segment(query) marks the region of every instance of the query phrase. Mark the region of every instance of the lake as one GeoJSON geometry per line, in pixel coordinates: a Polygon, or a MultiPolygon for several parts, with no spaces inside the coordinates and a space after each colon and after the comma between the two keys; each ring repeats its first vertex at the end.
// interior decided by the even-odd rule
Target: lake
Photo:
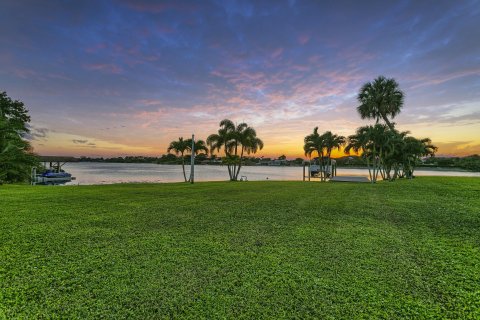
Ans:
{"type": "MultiPolygon", "coordinates": [[[[166,165],[134,163],[130,164],[124,163],[106,163],[84,162],[68,163],[64,166],[64,170],[72,174],[77,179],[68,184],[78,184],[82,185],[139,182],[161,183],[166,182],[183,182],[183,177],[181,165],[166,165]]],[[[271,180],[302,180],[302,167],[260,166],[246,166],[241,169],[240,176],[246,176],[249,181],[271,180]]],[[[201,165],[195,165],[195,181],[224,181],[229,179],[226,166],[201,165]]],[[[415,170],[415,175],[420,176],[461,176],[480,177],[480,172],[449,171],[443,170],[423,170],[415,170]]],[[[368,169],[356,169],[338,168],[337,175],[342,176],[368,176],[368,169]]],[[[189,174],[190,166],[186,166],[187,178],[189,174]]]]}

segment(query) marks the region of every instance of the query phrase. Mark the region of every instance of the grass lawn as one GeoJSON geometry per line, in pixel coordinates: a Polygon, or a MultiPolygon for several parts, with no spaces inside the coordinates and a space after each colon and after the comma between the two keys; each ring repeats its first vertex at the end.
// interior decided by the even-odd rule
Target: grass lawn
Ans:
{"type": "Polygon", "coordinates": [[[0,318],[110,318],[114,319],[181,318],[201,319],[226,318],[461,318],[480,319],[480,179],[424,177],[410,181],[382,182],[376,185],[341,183],[265,182],[174,184],[137,184],[62,187],[0,186],[0,318]]]}

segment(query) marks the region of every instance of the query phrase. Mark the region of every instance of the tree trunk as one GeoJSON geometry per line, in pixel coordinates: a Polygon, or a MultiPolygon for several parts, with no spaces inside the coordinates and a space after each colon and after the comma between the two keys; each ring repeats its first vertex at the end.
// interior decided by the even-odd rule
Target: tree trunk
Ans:
{"type": "Polygon", "coordinates": [[[185,182],[188,182],[186,176],[185,168],[184,159],[184,155],[185,154],[181,153],[182,161],[182,168],[185,182]]]}
{"type": "Polygon", "coordinates": [[[332,175],[332,165],[331,154],[331,150],[328,154],[328,161],[329,165],[328,163],[329,168],[328,177],[330,177],[331,179],[332,175]]]}
{"type": "Polygon", "coordinates": [[[234,161],[233,166],[232,179],[230,180],[234,181],[236,180],[237,172],[237,165],[236,161],[237,155],[238,141],[237,143],[236,141],[235,146],[234,161]]]}
{"type": "Polygon", "coordinates": [[[238,180],[238,177],[240,170],[242,166],[242,162],[244,150],[244,146],[242,144],[240,159],[239,165],[235,178],[235,180],[238,180]]]}
{"type": "Polygon", "coordinates": [[[399,166],[400,165],[396,164],[394,166],[394,174],[392,180],[396,180],[398,177],[399,170],[399,166]]]}
{"type": "Polygon", "coordinates": [[[378,177],[379,173],[382,174],[382,169],[380,159],[376,159],[377,165],[377,170],[375,180],[376,182],[378,179],[378,177]]]}
{"type": "Polygon", "coordinates": [[[228,171],[229,175],[229,177],[230,181],[234,180],[232,179],[232,175],[231,164],[228,163],[227,166],[228,171]]]}
{"type": "Polygon", "coordinates": [[[377,163],[376,156],[376,149],[374,144],[374,146],[372,156],[373,167],[373,171],[372,178],[373,178],[372,183],[375,183],[376,181],[376,173],[377,175],[376,168],[376,161],[377,163]]]}
{"type": "Polygon", "coordinates": [[[324,180],[324,173],[325,175],[324,168],[324,157],[322,152],[321,158],[319,160],[320,164],[319,162],[320,168],[320,178],[323,183],[324,180]]]}
{"type": "Polygon", "coordinates": [[[394,127],[392,123],[389,121],[387,116],[383,115],[382,116],[382,117],[385,122],[392,132],[394,131],[394,127]]]}
{"type": "Polygon", "coordinates": [[[370,180],[373,184],[371,169],[370,168],[370,162],[368,157],[366,157],[367,162],[367,166],[369,173],[370,180]]]}

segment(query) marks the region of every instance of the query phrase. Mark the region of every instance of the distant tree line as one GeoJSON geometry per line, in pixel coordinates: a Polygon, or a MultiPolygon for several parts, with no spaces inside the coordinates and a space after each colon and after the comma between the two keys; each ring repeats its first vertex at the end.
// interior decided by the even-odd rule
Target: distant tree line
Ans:
{"type": "Polygon", "coordinates": [[[171,154],[167,154],[160,157],[138,156],[113,157],[108,158],[102,157],[89,157],[83,156],[78,159],[79,162],[95,162],[118,163],[151,163],[178,164],[182,161],[174,155],[171,154]]]}
{"type": "MultiPolygon", "coordinates": [[[[475,155],[477,154],[464,157],[438,157],[436,156],[423,158],[417,165],[418,167],[429,168],[458,168],[471,171],[480,171],[480,155],[475,155]]],[[[181,157],[174,154],[165,154],[159,157],[139,156],[113,157],[109,158],[99,157],[89,157],[83,156],[78,159],[79,162],[94,162],[117,163],[142,163],[165,164],[170,164],[177,165],[182,163],[181,157]]],[[[243,158],[243,165],[268,165],[276,160],[286,160],[280,165],[289,166],[300,166],[305,162],[304,158],[297,158],[289,160],[284,156],[280,156],[275,158],[247,156],[243,158]]],[[[343,156],[335,159],[338,167],[367,167],[367,162],[365,157],[354,155],[343,156]]],[[[214,161],[219,158],[215,155],[211,156],[201,153],[195,157],[195,164],[223,164],[214,161]]],[[[190,161],[190,155],[184,155],[184,161],[190,161]]]]}
{"type": "Polygon", "coordinates": [[[462,157],[432,157],[424,160],[421,166],[426,167],[432,167],[453,168],[458,168],[471,171],[475,171],[480,172],[480,155],[475,154],[470,156],[462,157]]]}

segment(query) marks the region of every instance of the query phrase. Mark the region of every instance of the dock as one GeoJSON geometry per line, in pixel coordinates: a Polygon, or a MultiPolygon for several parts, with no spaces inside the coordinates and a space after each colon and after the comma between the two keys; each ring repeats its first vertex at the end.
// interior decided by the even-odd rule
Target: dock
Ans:
{"type": "Polygon", "coordinates": [[[41,174],[37,174],[37,168],[32,168],[31,173],[31,185],[55,185],[64,184],[73,180],[77,179],[66,173],[63,175],[59,173],[64,173],[62,167],[65,163],[70,162],[75,162],[79,160],[73,157],[55,156],[39,156],[39,161],[43,162],[44,169],[54,174],[51,176],[46,176],[41,174]]]}
{"type": "Polygon", "coordinates": [[[350,182],[365,183],[369,183],[370,181],[367,177],[361,176],[335,176],[329,179],[331,180],[328,181],[335,182],[350,182]]]}

